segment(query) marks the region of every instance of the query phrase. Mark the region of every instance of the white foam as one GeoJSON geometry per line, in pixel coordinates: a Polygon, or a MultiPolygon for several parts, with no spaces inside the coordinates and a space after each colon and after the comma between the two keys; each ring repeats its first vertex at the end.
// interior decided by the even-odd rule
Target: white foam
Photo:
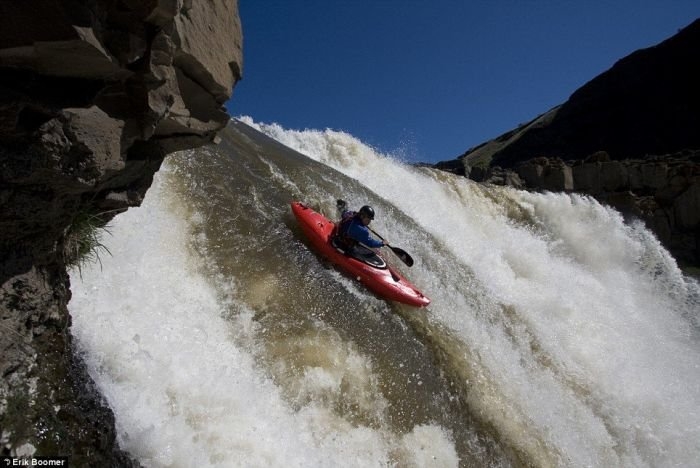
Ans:
{"type": "MultiPolygon", "coordinates": [[[[239,313],[238,323],[222,319],[224,305],[213,285],[198,272],[200,265],[188,253],[189,226],[187,213],[180,211],[164,187],[168,170],[167,163],[158,175],[142,206],[117,217],[104,241],[113,255],[102,255],[102,264],[83,267],[82,278],[75,272],[72,276],[73,299],[69,305],[73,319],[72,330],[93,377],[115,413],[120,445],[146,466],[232,466],[251,467],[290,466],[308,467],[388,465],[399,439],[383,430],[350,424],[319,402],[312,400],[294,412],[276,385],[255,365],[254,350],[243,348],[237,337],[254,334],[256,326],[251,320],[252,314],[239,313]]],[[[342,377],[320,368],[310,368],[307,377],[316,383],[299,390],[311,394],[325,390],[336,391],[342,377]]],[[[366,379],[367,365],[360,356],[343,355],[359,382],[366,379]]]]}

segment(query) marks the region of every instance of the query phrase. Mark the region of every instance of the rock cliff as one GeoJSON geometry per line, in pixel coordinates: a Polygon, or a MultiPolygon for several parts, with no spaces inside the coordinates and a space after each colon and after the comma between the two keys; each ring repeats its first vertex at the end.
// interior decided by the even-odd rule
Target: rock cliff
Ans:
{"type": "Polygon", "coordinates": [[[457,159],[438,163],[436,167],[482,181],[535,190],[578,192],[589,194],[627,214],[642,218],[681,264],[700,267],[700,115],[700,18],[672,37],[653,47],[634,52],[572,94],[565,103],[539,116],[532,121],[468,151],[457,159]]]}
{"type": "Polygon", "coordinates": [[[112,414],[96,392],[70,337],[70,318],[66,306],[71,296],[66,268],[94,253],[96,231],[116,214],[139,204],[167,153],[211,142],[229,120],[223,106],[242,73],[242,37],[237,0],[210,0],[202,3],[183,0],[0,1],[0,329],[0,373],[0,446],[3,455],[68,456],[74,466],[124,466],[133,463],[117,448],[112,414]]]}

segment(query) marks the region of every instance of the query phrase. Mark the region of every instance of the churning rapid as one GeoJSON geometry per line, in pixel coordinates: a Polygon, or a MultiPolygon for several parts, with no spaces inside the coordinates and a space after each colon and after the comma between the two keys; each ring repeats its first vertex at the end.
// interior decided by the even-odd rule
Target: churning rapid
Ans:
{"type": "Polygon", "coordinates": [[[72,331],[95,380],[115,414],[120,445],[147,467],[175,466],[268,467],[450,467],[454,466],[619,467],[693,466],[700,458],[700,287],[684,275],[650,232],[591,199],[575,195],[529,193],[501,187],[489,187],[431,169],[409,166],[376,152],[349,135],[332,131],[291,131],[245,119],[230,122],[219,145],[172,155],[159,173],[142,206],[117,217],[102,238],[111,254],[101,253],[101,264],[87,265],[72,274],[72,331]],[[417,260],[410,269],[385,252],[385,257],[433,301],[425,310],[385,302],[336,270],[312,251],[290,212],[289,201],[302,200],[332,218],[337,197],[356,207],[371,203],[378,214],[372,228],[417,260]]]}

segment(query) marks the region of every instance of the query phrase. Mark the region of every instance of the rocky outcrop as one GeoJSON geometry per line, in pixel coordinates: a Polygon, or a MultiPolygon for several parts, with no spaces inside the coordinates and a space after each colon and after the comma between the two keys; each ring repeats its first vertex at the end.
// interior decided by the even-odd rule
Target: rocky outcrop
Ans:
{"type": "Polygon", "coordinates": [[[700,236],[698,190],[700,135],[700,69],[697,65],[700,46],[700,18],[669,39],[653,47],[635,52],[619,61],[614,66],[573,93],[567,102],[496,138],[469,150],[456,160],[439,162],[435,167],[482,181],[525,189],[587,193],[629,215],[642,218],[683,265],[700,266],[700,236]]]}
{"type": "Polygon", "coordinates": [[[66,306],[71,296],[66,268],[90,252],[94,232],[116,214],[140,203],[166,153],[211,142],[229,119],[223,107],[242,71],[242,39],[237,0],[210,0],[204,3],[187,0],[92,0],[84,2],[39,0],[0,3],[0,328],[0,373],[0,445],[3,455],[69,456],[75,466],[124,466],[131,463],[116,447],[111,413],[94,389],[69,335],[70,318],[66,306]]]}

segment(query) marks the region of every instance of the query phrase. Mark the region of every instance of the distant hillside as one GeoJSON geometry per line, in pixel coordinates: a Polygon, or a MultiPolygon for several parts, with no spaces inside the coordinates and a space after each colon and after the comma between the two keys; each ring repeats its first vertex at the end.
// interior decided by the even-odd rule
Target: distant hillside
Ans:
{"type": "Polygon", "coordinates": [[[655,46],[637,51],[618,61],[615,65],[574,92],[566,103],[551,110],[529,123],[468,151],[458,158],[468,165],[488,164],[509,168],[521,161],[541,156],[568,159],[581,159],[599,150],[606,151],[613,160],[670,154],[684,150],[700,148],[700,18],[671,38],[655,46]]]}

